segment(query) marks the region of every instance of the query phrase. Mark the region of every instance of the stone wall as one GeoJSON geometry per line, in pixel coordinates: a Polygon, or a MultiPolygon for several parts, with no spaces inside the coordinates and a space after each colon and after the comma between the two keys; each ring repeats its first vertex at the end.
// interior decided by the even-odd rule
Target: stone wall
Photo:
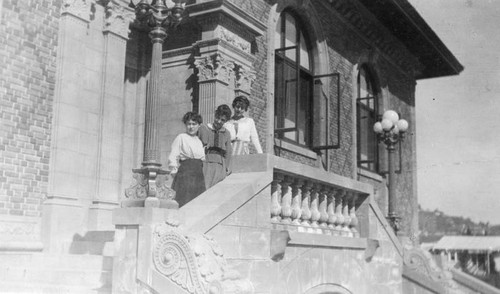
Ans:
{"type": "Polygon", "coordinates": [[[368,211],[370,226],[369,239],[377,243],[375,247],[366,246],[367,238],[347,238],[351,242],[346,242],[346,238],[324,235],[301,233],[308,235],[303,239],[291,234],[291,239],[288,245],[277,240],[273,232],[283,232],[283,228],[269,222],[268,212],[270,203],[269,190],[265,189],[207,233],[219,244],[231,269],[239,273],[241,278],[251,281],[255,289],[255,293],[276,293],[285,294],[304,293],[319,286],[329,285],[323,291],[344,289],[339,293],[402,293],[402,257],[392,238],[387,233],[372,210],[368,211]],[[283,257],[272,256],[276,252],[284,252],[283,257]],[[365,244],[360,246],[352,244],[365,244]]]}

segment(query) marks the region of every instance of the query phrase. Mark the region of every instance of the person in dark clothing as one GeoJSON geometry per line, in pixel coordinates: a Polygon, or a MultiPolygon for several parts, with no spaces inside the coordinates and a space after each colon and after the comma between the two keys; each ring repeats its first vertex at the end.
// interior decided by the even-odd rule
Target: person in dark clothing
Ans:
{"type": "Polygon", "coordinates": [[[223,126],[231,117],[231,110],[228,105],[222,104],[216,109],[214,122],[202,125],[199,131],[199,136],[205,149],[205,161],[203,167],[203,172],[205,179],[206,190],[224,179],[231,173],[231,157],[232,153],[231,136],[228,130],[226,130],[223,126]]]}

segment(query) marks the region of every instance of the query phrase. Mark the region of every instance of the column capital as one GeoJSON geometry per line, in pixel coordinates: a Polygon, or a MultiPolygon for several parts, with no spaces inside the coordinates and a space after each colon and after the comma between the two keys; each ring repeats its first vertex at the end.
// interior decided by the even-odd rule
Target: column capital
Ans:
{"type": "Polygon", "coordinates": [[[234,62],[225,58],[225,57],[218,53],[212,55],[199,58],[193,62],[198,70],[198,78],[200,82],[208,80],[216,79],[224,82],[229,85],[232,76],[234,75],[234,62]]]}
{"type": "Polygon", "coordinates": [[[81,19],[87,22],[90,22],[90,20],[92,13],[92,9],[91,11],[92,6],[96,4],[96,0],[64,0],[62,7],[62,15],[67,14],[69,14],[81,19]]]}
{"type": "Polygon", "coordinates": [[[113,0],[107,3],[105,7],[106,16],[103,28],[104,33],[111,32],[127,40],[128,40],[130,31],[130,23],[134,21],[135,17],[135,13],[131,8],[125,7],[117,2],[113,0]]]}

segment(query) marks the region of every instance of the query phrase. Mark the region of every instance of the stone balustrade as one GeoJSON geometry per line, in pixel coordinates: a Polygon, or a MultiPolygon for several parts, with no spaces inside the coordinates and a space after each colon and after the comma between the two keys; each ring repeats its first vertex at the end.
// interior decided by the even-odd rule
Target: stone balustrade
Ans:
{"type": "Polygon", "coordinates": [[[309,178],[303,175],[296,175],[275,169],[271,186],[271,220],[274,225],[284,225],[290,228],[294,227],[297,231],[302,232],[348,237],[359,237],[359,223],[356,213],[359,206],[362,193],[328,183],[309,178]]]}

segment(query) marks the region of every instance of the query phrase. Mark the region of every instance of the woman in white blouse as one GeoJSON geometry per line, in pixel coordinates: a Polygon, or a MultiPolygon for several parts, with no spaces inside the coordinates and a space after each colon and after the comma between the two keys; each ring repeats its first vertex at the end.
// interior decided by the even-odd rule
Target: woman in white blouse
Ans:
{"type": "Polygon", "coordinates": [[[249,154],[249,143],[252,143],[257,153],[262,153],[262,148],[260,144],[254,120],[249,117],[244,116],[250,105],[249,100],[244,96],[237,96],[233,101],[232,106],[234,110],[234,115],[224,126],[231,133],[232,147],[233,155],[249,154]]]}
{"type": "Polygon", "coordinates": [[[197,135],[202,119],[201,115],[193,112],[189,112],[184,115],[182,120],[186,127],[186,132],[178,135],[174,140],[171,146],[171,150],[168,161],[170,173],[174,178],[172,184],[172,188],[176,193],[176,199],[180,207],[196,197],[205,191],[205,183],[203,173],[203,162],[205,159],[205,153],[203,145],[201,141],[197,135]]]}

